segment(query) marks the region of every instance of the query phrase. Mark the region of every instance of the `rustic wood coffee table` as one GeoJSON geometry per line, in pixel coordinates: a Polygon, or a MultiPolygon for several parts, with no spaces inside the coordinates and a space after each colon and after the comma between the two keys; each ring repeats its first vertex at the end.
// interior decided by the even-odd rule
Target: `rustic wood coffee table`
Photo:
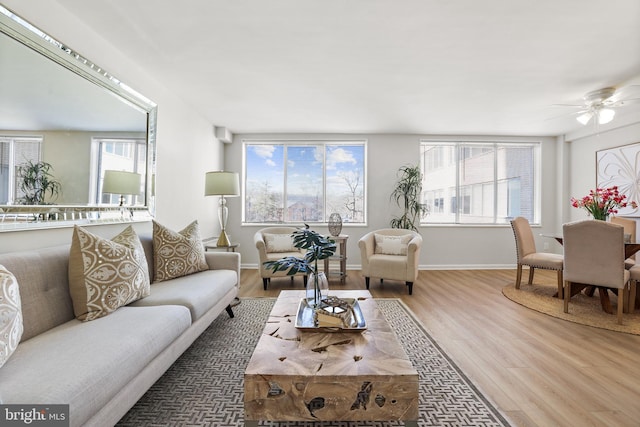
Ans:
{"type": "Polygon", "coordinates": [[[286,291],[280,293],[244,374],[244,387],[245,425],[256,427],[258,420],[285,421],[322,421],[326,420],[347,421],[402,420],[408,426],[417,426],[419,378],[400,343],[368,291],[331,291],[330,294],[343,298],[357,298],[366,322],[367,330],[359,332],[335,332],[299,330],[295,326],[297,310],[305,291],[286,291]]]}

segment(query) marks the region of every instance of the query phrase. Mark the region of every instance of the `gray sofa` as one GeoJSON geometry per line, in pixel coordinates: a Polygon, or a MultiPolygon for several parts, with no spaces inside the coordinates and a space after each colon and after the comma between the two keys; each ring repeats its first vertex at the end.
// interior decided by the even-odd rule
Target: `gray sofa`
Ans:
{"type": "MultiPolygon", "coordinates": [[[[0,403],[41,404],[70,404],[70,425],[75,426],[84,425],[105,426],[115,424],[211,323],[225,309],[232,318],[231,304],[238,293],[240,270],[240,255],[236,253],[210,252],[205,253],[209,270],[153,284],[153,271],[150,267],[151,295],[119,309],[105,317],[84,323],[75,319],[68,283],[69,245],[25,252],[0,255],[0,263],[16,276],[21,294],[24,332],[17,350],[0,369],[0,403]]],[[[141,236],[149,266],[153,266],[152,237],[141,236]]]]}

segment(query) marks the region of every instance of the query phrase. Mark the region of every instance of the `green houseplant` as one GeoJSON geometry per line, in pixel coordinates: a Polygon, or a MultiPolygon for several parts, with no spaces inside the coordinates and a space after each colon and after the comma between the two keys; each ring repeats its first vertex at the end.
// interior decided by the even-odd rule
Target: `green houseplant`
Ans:
{"type": "Polygon", "coordinates": [[[428,213],[428,209],[427,205],[420,202],[420,197],[422,190],[422,174],[418,165],[414,166],[402,166],[398,171],[398,180],[393,191],[390,196],[397,204],[403,210],[403,214],[399,217],[393,218],[390,222],[391,228],[397,228],[417,231],[416,222],[420,218],[428,213]]]}
{"type": "Polygon", "coordinates": [[[62,186],[60,182],[55,180],[51,172],[53,168],[51,164],[43,161],[34,162],[28,159],[27,162],[17,167],[17,183],[19,189],[24,195],[16,201],[23,205],[38,205],[51,204],[44,201],[47,195],[55,200],[61,192],[62,186]]]}
{"type": "Polygon", "coordinates": [[[321,296],[319,284],[320,276],[324,274],[318,271],[318,260],[323,260],[335,254],[336,249],[336,245],[334,241],[327,238],[312,230],[311,231],[306,223],[304,228],[300,228],[292,233],[293,242],[293,246],[300,249],[305,249],[306,252],[303,258],[291,256],[273,261],[268,261],[263,264],[265,268],[273,270],[274,272],[285,271],[287,275],[294,275],[299,272],[309,274],[309,279],[307,297],[310,304],[317,305],[320,301],[321,296]]]}

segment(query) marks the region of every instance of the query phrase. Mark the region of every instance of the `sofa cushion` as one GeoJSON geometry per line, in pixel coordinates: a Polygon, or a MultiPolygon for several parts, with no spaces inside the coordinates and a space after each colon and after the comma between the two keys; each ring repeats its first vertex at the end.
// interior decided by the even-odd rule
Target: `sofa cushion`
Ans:
{"type": "Polygon", "coordinates": [[[59,246],[28,251],[0,254],[0,264],[4,265],[16,278],[20,286],[20,293],[24,330],[21,341],[25,341],[41,333],[75,318],[69,290],[68,275],[69,245],[59,246]]]}
{"type": "Polygon", "coordinates": [[[6,362],[16,349],[19,343],[23,332],[23,328],[20,293],[17,281],[14,275],[7,270],[4,266],[0,265],[0,368],[6,362]]]}
{"type": "Polygon", "coordinates": [[[393,255],[407,255],[408,244],[413,237],[411,234],[401,235],[387,235],[375,233],[374,235],[375,239],[374,253],[378,254],[393,255]]]}
{"type": "Polygon", "coordinates": [[[190,325],[190,313],[185,307],[174,306],[136,308],[123,307],[108,316],[89,322],[72,320],[20,344],[16,352],[0,371],[0,403],[23,403],[28,402],[65,404],[69,403],[74,425],[82,425],[91,416],[96,413],[159,354],[176,340],[190,325]]]}
{"type": "Polygon", "coordinates": [[[235,270],[207,270],[194,275],[190,275],[154,284],[151,288],[151,294],[146,298],[137,301],[131,304],[132,307],[140,307],[164,305],[179,305],[187,307],[191,314],[192,322],[196,321],[235,287],[239,279],[235,270]]]}
{"type": "Polygon", "coordinates": [[[147,261],[139,239],[133,228],[129,226],[111,240],[105,239],[89,232],[78,226],[74,226],[69,262],[69,285],[76,318],[85,321],[93,320],[107,315],[124,305],[149,295],[150,287],[147,261]]]}
{"type": "Polygon", "coordinates": [[[263,237],[265,242],[266,252],[269,253],[275,253],[292,252],[298,250],[293,245],[293,239],[290,234],[283,234],[263,233],[263,237]]]}
{"type": "Polygon", "coordinates": [[[194,221],[182,230],[178,232],[173,231],[153,220],[154,282],[159,282],[203,271],[208,269],[208,265],[205,259],[204,253],[205,253],[199,230],[198,222],[194,221]]]}

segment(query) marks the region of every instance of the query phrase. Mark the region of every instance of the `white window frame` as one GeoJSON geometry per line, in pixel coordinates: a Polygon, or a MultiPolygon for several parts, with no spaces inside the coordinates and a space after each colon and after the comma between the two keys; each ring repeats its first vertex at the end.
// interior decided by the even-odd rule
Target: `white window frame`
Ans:
{"type": "MultiPolygon", "coordinates": [[[[319,139],[315,140],[305,139],[244,139],[242,149],[242,225],[275,225],[279,224],[296,225],[301,225],[301,221],[261,222],[249,222],[245,221],[246,215],[246,206],[247,160],[247,146],[260,145],[277,145],[298,147],[307,145],[311,147],[323,146],[360,145],[363,147],[363,168],[361,177],[363,189],[363,214],[363,218],[362,222],[343,222],[343,225],[358,226],[366,226],[368,221],[367,204],[367,151],[368,143],[367,139],[319,139]]],[[[311,224],[315,224],[324,225],[328,224],[329,215],[326,211],[327,201],[326,182],[327,178],[326,169],[326,148],[323,154],[323,181],[322,185],[323,197],[323,216],[322,221],[305,221],[311,224]]],[[[287,165],[286,150],[285,152],[283,178],[283,197],[286,201],[287,172],[286,163],[287,165]]]]}
{"type": "Polygon", "coordinates": [[[16,150],[15,145],[21,142],[38,143],[38,153],[36,161],[42,161],[42,147],[44,139],[42,136],[14,136],[2,135],[0,138],[0,142],[9,143],[8,158],[8,183],[9,183],[7,191],[8,197],[7,205],[11,205],[15,204],[18,198],[17,191],[17,179],[16,172],[17,166],[23,163],[22,161],[17,161],[16,157],[16,150]]]}
{"type": "MultiPolygon", "coordinates": [[[[455,221],[430,221],[429,214],[422,218],[420,224],[422,226],[436,226],[440,225],[463,226],[503,226],[509,222],[498,222],[498,208],[497,187],[503,182],[509,182],[498,178],[498,164],[496,156],[494,156],[493,169],[493,222],[462,222],[460,218],[466,214],[461,212],[459,201],[462,187],[469,188],[473,192],[472,187],[460,185],[460,162],[464,159],[460,159],[460,146],[467,146],[476,144],[480,146],[493,145],[494,149],[500,146],[520,146],[533,147],[534,164],[533,169],[534,178],[532,218],[530,222],[534,224],[540,224],[541,208],[541,142],[536,140],[526,141],[510,141],[497,139],[480,139],[476,140],[456,139],[420,139],[420,166],[424,176],[425,168],[425,159],[423,147],[437,145],[454,147],[455,158],[453,162],[455,169],[455,182],[453,194],[455,198],[457,207],[454,213],[455,221]]],[[[451,206],[444,209],[445,213],[451,206]]],[[[475,203],[472,197],[471,204],[475,203]]],[[[423,188],[423,197],[425,192],[423,188]]],[[[423,199],[423,203],[427,201],[423,199]]]]}

